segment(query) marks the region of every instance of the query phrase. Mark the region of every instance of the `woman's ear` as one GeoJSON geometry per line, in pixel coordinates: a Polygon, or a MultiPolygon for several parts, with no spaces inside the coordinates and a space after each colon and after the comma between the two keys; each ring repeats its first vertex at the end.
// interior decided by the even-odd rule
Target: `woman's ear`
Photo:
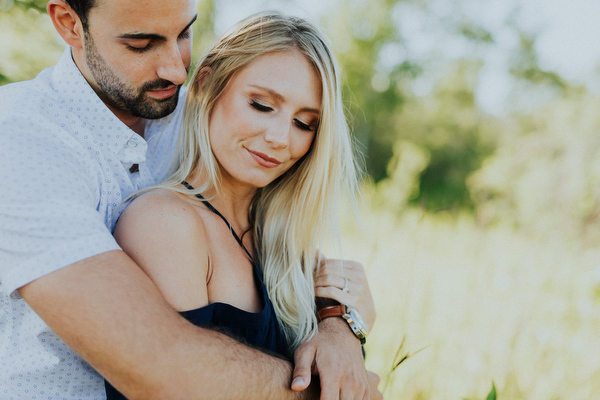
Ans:
{"type": "Polygon", "coordinates": [[[47,7],[47,11],[53,23],[55,28],[58,33],[68,45],[74,48],[83,48],[84,44],[84,31],[81,21],[79,17],[66,1],[62,0],[49,0],[47,7]]]}
{"type": "Polygon", "coordinates": [[[204,67],[198,72],[195,84],[198,93],[202,93],[204,90],[204,88],[207,83],[209,78],[212,71],[211,67],[205,66],[207,67],[204,67]]]}

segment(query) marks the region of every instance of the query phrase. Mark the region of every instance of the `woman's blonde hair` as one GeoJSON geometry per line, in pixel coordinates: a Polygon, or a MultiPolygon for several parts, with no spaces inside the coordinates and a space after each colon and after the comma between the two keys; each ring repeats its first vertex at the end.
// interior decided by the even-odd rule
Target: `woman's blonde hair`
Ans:
{"type": "Polygon", "coordinates": [[[262,267],[264,281],[280,322],[286,342],[292,350],[316,331],[317,323],[315,316],[313,271],[317,249],[330,238],[339,238],[337,210],[343,189],[347,189],[353,197],[356,193],[357,175],[348,127],[341,98],[340,77],[334,57],[323,36],[313,25],[302,19],[283,15],[277,12],[263,12],[240,21],[206,51],[196,68],[189,84],[180,137],[172,175],[162,186],[190,194],[201,193],[211,189],[219,193],[220,175],[218,164],[211,150],[208,131],[210,115],[216,102],[234,74],[262,55],[273,52],[297,50],[312,63],[322,83],[322,100],[320,121],[309,152],[289,170],[267,186],[258,190],[251,204],[250,213],[258,259],[262,267]],[[175,187],[198,168],[205,173],[206,181],[194,191],[183,191],[175,187]]]}

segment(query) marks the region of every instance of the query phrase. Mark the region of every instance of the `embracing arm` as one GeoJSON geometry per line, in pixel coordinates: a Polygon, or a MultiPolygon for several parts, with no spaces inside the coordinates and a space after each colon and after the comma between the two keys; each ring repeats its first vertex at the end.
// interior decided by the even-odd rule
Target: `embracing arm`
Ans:
{"type": "Polygon", "coordinates": [[[222,334],[193,326],[184,319],[165,301],[152,282],[124,252],[115,250],[83,260],[40,278],[19,289],[19,293],[55,333],[130,399],[197,399],[201,398],[214,399],[319,398],[312,392],[293,393],[289,388],[292,369],[290,363],[250,348],[222,334]]]}
{"type": "MultiPolygon", "coordinates": [[[[148,256],[164,268],[156,268],[155,272],[166,271],[167,278],[187,254],[171,237],[170,226],[187,226],[174,224],[171,210],[152,208],[152,204],[135,202],[127,209],[140,212],[141,225],[131,225],[136,234],[130,236],[141,245],[131,257],[121,250],[109,251],[83,260],[42,277],[19,289],[20,293],[33,309],[63,341],[80,355],[129,399],[229,399],[248,398],[263,399],[310,398],[311,392],[295,393],[289,390],[292,372],[290,363],[244,345],[218,332],[197,327],[188,322],[176,312],[173,306],[174,299],[164,297],[153,280],[137,263],[148,256]]],[[[126,210],[122,219],[133,213],[126,210]]]]}

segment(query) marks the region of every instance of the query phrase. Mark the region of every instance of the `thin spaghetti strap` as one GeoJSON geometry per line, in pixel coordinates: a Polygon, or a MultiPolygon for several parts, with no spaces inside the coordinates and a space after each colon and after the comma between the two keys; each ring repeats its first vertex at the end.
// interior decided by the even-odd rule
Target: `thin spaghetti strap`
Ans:
{"type": "MultiPolygon", "coordinates": [[[[210,210],[221,218],[225,222],[229,229],[232,234],[238,243],[243,249],[250,258],[251,261],[254,261],[254,258],[246,248],[241,240],[233,229],[231,225],[225,217],[207,200],[200,194],[195,194],[196,197],[202,200],[202,201],[210,210]]],[[[184,180],[180,183],[190,190],[196,190],[189,183],[184,180]]]]}

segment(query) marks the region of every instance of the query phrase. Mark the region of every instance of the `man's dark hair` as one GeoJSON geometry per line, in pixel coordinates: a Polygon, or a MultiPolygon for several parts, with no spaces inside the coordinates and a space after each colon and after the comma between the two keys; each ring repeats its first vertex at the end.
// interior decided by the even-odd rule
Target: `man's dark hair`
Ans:
{"type": "Polygon", "coordinates": [[[82,27],[86,33],[88,29],[88,18],[89,12],[96,4],[97,0],[65,0],[69,5],[75,12],[79,17],[82,23],[82,27]]]}

